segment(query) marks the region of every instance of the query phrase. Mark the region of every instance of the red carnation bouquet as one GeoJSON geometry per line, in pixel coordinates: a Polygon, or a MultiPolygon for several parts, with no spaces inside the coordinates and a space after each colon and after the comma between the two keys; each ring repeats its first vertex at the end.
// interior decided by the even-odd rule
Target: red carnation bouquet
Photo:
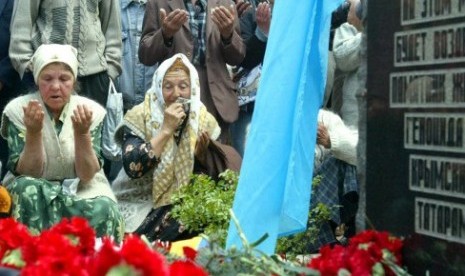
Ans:
{"type": "Polygon", "coordinates": [[[8,267],[21,270],[21,275],[31,276],[66,275],[72,276],[101,275],[117,276],[122,275],[164,275],[168,276],[187,275],[206,276],[206,272],[194,262],[196,252],[192,249],[185,249],[185,258],[178,259],[171,263],[167,261],[164,255],[157,251],[157,248],[145,242],[138,236],[128,235],[120,245],[116,244],[109,238],[103,238],[101,245],[96,245],[96,239],[95,232],[84,218],[64,219],[59,223],[37,235],[32,235],[25,226],[10,218],[0,219],[0,266],[8,267]]]}
{"type": "Polygon", "coordinates": [[[367,230],[360,233],[349,240],[349,244],[346,246],[337,245],[333,247],[325,246],[320,250],[320,254],[316,257],[310,260],[308,267],[319,271],[322,276],[343,275],[356,275],[360,276],[379,275],[409,275],[406,271],[401,268],[402,264],[401,252],[403,244],[401,239],[392,236],[387,232],[379,232],[371,230],[367,230]]]}

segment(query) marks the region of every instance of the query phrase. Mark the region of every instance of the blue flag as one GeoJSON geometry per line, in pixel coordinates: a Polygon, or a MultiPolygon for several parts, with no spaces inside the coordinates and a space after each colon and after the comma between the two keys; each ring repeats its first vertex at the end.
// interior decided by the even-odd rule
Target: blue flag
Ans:
{"type": "MultiPolygon", "coordinates": [[[[282,236],[304,231],[307,225],[310,199],[317,125],[317,114],[322,102],[326,81],[331,13],[343,0],[307,0],[295,1],[275,0],[272,22],[252,121],[241,170],[240,178],[233,205],[233,211],[248,241],[255,242],[265,234],[270,236],[257,248],[268,254],[274,253],[278,236],[282,236]]],[[[227,241],[227,247],[236,246],[240,248],[242,244],[234,223],[231,220],[227,241]]]]}

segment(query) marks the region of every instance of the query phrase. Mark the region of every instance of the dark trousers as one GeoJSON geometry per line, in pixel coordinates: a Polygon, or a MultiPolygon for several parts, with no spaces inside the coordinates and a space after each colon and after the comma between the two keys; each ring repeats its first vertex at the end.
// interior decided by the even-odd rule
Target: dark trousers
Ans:
{"type": "MultiPolygon", "coordinates": [[[[93,100],[97,102],[105,108],[108,96],[108,91],[110,79],[108,73],[105,71],[87,76],[82,76],[78,77],[79,86],[78,91],[78,95],[84,96],[93,100]]],[[[106,176],[109,177],[111,169],[112,162],[104,157],[104,164],[103,168],[106,176]]]]}
{"type": "Polygon", "coordinates": [[[104,107],[106,106],[108,95],[109,82],[110,80],[108,73],[106,71],[98,73],[91,75],[78,77],[79,86],[78,90],[78,94],[94,100],[104,107]]]}
{"type": "MultiPolygon", "coordinates": [[[[26,72],[22,80],[13,84],[9,86],[4,86],[0,94],[1,101],[0,102],[0,117],[9,101],[21,95],[29,93],[37,89],[35,85],[32,73],[26,72]]],[[[9,153],[7,141],[0,136],[0,162],[2,163],[2,167],[0,173],[0,182],[5,175],[7,171],[7,166],[6,168],[9,153]]]]}

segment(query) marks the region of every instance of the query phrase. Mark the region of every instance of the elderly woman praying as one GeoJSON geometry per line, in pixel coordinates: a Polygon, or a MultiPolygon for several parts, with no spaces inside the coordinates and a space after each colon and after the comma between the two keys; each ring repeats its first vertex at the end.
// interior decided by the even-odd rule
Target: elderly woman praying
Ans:
{"type": "Polygon", "coordinates": [[[7,165],[9,171],[3,180],[13,200],[12,214],[15,219],[38,231],[48,228],[62,219],[77,216],[86,218],[99,236],[109,235],[120,241],[124,232],[124,222],[116,204],[116,199],[102,170],[102,160],[100,148],[102,122],[106,113],[103,107],[92,100],[76,95],[75,91],[78,63],[76,49],[69,45],[44,44],[37,49],[32,59],[32,71],[38,88],[37,92],[16,98],[7,105],[2,115],[1,134],[7,140],[10,151],[7,165]]]}

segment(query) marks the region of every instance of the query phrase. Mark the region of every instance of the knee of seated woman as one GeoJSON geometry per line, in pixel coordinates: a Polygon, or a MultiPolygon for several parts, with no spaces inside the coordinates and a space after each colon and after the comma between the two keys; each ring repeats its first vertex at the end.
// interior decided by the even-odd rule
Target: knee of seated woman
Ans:
{"type": "Polygon", "coordinates": [[[33,191],[37,191],[41,188],[42,184],[38,179],[26,176],[20,176],[16,178],[8,185],[7,186],[7,190],[11,193],[15,194],[19,194],[21,195],[27,192],[33,191]]]}
{"type": "Polygon", "coordinates": [[[101,196],[94,199],[93,198],[93,202],[94,210],[102,214],[109,214],[107,215],[111,218],[115,217],[113,216],[121,217],[120,211],[119,211],[117,203],[108,197],[104,196],[101,196]]]}

